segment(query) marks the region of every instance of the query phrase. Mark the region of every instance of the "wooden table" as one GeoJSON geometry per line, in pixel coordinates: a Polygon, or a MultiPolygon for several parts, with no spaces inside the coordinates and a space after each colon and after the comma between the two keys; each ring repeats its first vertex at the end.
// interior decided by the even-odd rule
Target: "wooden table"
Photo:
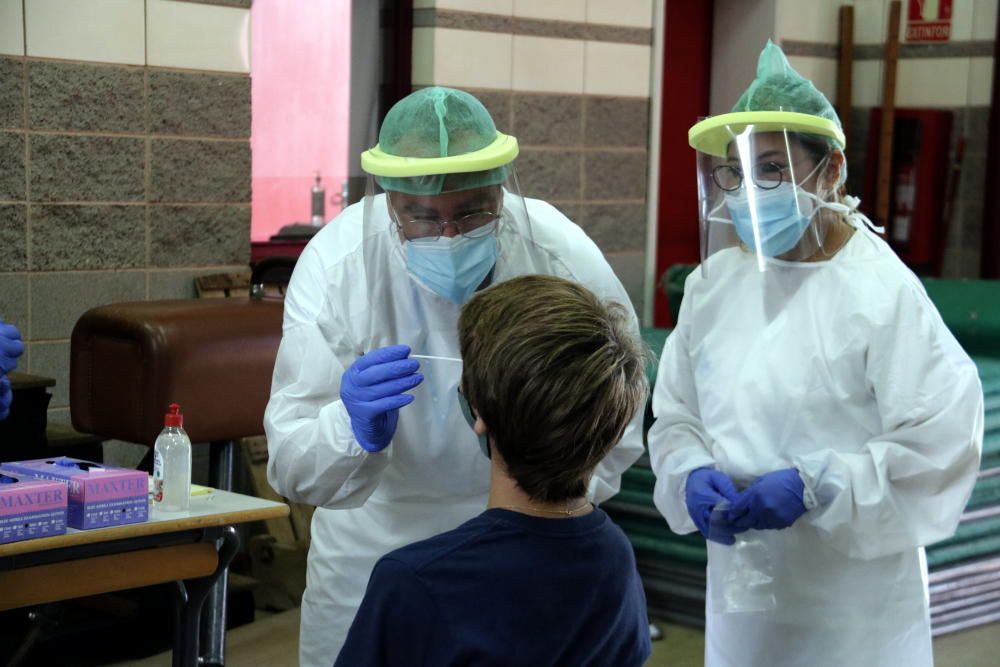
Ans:
{"type": "MultiPolygon", "coordinates": [[[[285,504],[229,492],[216,490],[207,495],[192,497],[190,511],[167,514],[151,509],[149,522],[91,530],[68,529],[65,535],[0,545],[0,610],[4,610],[153,585],[175,582],[175,620],[173,665],[188,667],[198,665],[199,620],[205,598],[227,567],[239,548],[239,539],[232,525],[287,516],[290,510],[285,504]]],[[[209,632],[224,633],[224,626],[210,623],[209,632]]]]}

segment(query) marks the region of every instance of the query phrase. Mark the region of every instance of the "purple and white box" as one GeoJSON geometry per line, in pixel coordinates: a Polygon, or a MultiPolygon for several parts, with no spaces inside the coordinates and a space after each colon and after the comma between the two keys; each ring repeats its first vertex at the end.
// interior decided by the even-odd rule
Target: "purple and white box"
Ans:
{"type": "Polygon", "coordinates": [[[144,522],[148,519],[148,474],[142,471],[104,465],[67,457],[51,459],[41,459],[0,464],[0,472],[11,472],[40,479],[61,481],[68,490],[68,504],[67,525],[73,528],[89,529],[144,522]]]}
{"type": "Polygon", "coordinates": [[[0,544],[43,537],[49,537],[66,533],[67,521],[67,502],[68,496],[65,484],[57,481],[42,480],[5,471],[0,474],[0,544]]]}

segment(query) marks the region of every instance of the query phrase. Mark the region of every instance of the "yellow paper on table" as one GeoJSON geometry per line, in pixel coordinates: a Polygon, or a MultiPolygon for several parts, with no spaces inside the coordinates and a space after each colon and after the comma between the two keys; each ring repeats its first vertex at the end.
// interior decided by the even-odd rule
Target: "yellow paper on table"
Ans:
{"type": "MultiPolygon", "coordinates": [[[[213,488],[195,484],[191,484],[191,496],[209,495],[214,490],[213,488]]],[[[153,490],[153,480],[151,475],[148,479],[148,488],[150,495],[153,490]]]]}

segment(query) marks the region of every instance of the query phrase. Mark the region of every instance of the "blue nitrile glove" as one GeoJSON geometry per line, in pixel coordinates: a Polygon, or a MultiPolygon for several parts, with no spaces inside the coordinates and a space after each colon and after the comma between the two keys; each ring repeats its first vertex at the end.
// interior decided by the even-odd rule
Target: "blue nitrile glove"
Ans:
{"type": "Polygon", "coordinates": [[[343,375],[340,388],[340,397],[351,419],[352,430],[360,446],[370,452],[378,452],[389,445],[396,430],[400,408],[414,401],[414,396],[404,393],[420,384],[424,377],[417,372],[420,363],[408,358],[411,349],[405,345],[395,345],[374,350],[357,359],[343,375]]]}
{"type": "Polygon", "coordinates": [[[797,469],[789,468],[771,472],[759,477],[739,495],[729,512],[729,520],[738,532],[744,530],[784,529],[792,525],[806,510],[803,499],[804,485],[797,469]]]}
{"type": "Polygon", "coordinates": [[[9,414],[9,410],[13,399],[13,394],[9,378],[4,376],[0,378],[0,421],[6,419],[9,414]]]}
{"type": "Polygon", "coordinates": [[[18,329],[13,325],[0,322],[0,375],[6,375],[15,369],[17,364],[17,358],[20,357],[24,350],[24,346],[18,329]]]}
{"type": "Polygon", "coordinates": [[[726,474],[712,468],[702,467],[691,472],[686,480],[685,499],[689,514],[700,532],[707,539],[711,539],[726,544],[733,544],[733,537],[717,523],[710,526],[712,511],[716,505],[727,500],[733,503],[738,495],[736,489],[726,474]]]}

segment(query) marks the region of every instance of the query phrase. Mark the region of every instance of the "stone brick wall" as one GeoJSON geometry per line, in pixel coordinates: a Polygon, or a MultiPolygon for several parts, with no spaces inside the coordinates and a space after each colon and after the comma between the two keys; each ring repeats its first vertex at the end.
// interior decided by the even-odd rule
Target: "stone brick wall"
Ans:
{"type": "Polygon", "coordinates": [[[209,2],[150,0],[115,0],[87,13],[89,21],[121,39],[97,43],[93,35],[74,33],[74,13],[88,10],[80,3],[65,1],[56,18],[31,16],[44,8],[31,0],[0,0],[0,15],[25,12],[23,41],[0,40],[0,318],[19,325],[29,345],[19,369],[56,378],[49,421],[68,422],[69,337],[78,316],[91,307],[119,301],[193,297],[195,276],[241,268],[248,262],[250,242],[250,84],[247,51],[250,0],[216,0],[209,2]],[[218,39],[220,51],[185,49],[185,43],[208,43],[218,39]],[[63,31],[55,53],[44,30],[63,31]],[[177,26],[202,26],[186,34],[176,32],[177,26]],[[156,49],[152,49],[152,33],[159,35],[156,49]],[[175,56],[184,62],[183,70],[174,65],[175,56]]]}
{"type": "Polygon", "coordinates": [[[524,195],[549,201],[580,225],[602,250],[642,315],[647,221],[649,82],[652,57],[652,1],[648,0],[546,2],[458,0],[418,0],[414,3],[413,86],[444,85],[465,89],[479,97],[490,110],[499,129],[518,137],[520,152],[516,167],[524,195]]]}

